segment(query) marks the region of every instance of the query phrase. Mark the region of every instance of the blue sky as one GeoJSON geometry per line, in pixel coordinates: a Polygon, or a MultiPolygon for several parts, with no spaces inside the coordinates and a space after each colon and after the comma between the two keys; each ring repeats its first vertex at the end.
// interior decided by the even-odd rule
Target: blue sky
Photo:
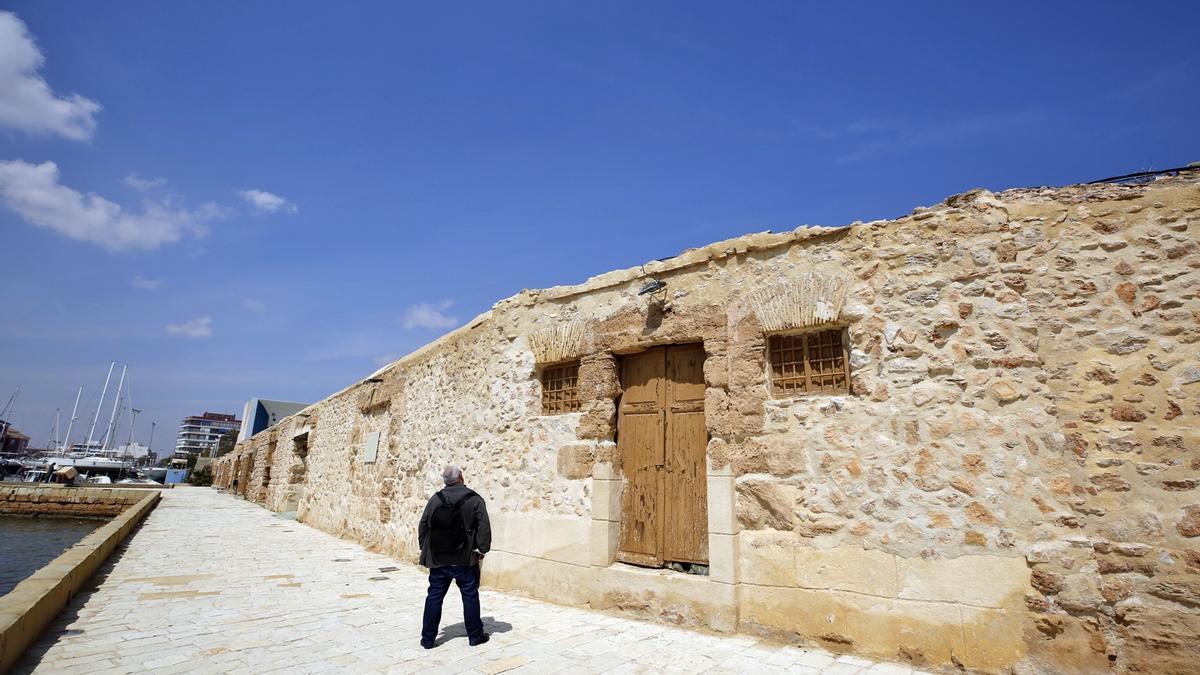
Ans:
{"type": "Polygon", "coordinates": [[[13,422],[43,444],[56,407],[67,417],[77,387],[85,384],[85,424],[111,360],[129,361],[140,439],[157,419],[156,448],[169,447],[179,418],[206,410],[238,412],[250,396],[315,401],[469,319],[522,288],[571,283],[741,233],[896,216],[970,188],[1064,184],[1200,160],[1200,63],[1193,50],[1200,4],[1167,2],[1144,12],[1126,3],[862,3],[559,3],[358,4],[278,2],[92,3],[7,1],[0,23],[0,299],[0,406],[20,384],[13,422]]]}

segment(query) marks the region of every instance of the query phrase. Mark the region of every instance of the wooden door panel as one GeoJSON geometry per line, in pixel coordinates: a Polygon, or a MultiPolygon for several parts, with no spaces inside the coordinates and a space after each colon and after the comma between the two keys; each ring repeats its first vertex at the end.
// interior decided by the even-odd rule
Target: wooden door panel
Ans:
{"type": "Polygon", "coordinates": [[[622,461],[626,479],[622,496],[622,523],[620,533],[619,551],[636,557],[625,561],[646,564],[659,561],[661,532],[659,525],[661,512],[660,483],[661,452],[663,446],[661,416],[656,413],[626,415],[622,430],[622,461]]]}
{"type": "Polygon", "coordinates": [[[624,387],[618,419],[618,444],[625,480],[622,496],[622,517],[617,559],[636,564],[661,565],[662,529],[662,508],[661,503],[663,454],[665,445],[662,408],[665,401],[665,350],[659,348],[624,359],[622,366],[622,382],[624,387]]]}
{"type": "Polygon", "coordinates": [[[623,388],[621,404],[623,407],[640,404],[651,404],[656,408],[663,404],[663,393],[665,361],[665,352],[661,347],[643,353],[623,358],[622,366],[622,384],[623,388]]]}
{"type": "Polygon", "coordinates": [[[704,459],[708,436],[702,412],[673,413],[667,431],[667,444],[668,452],[663,481],[665,490],[663,501],[666,509],[664,527],[664,559],[673,561],[708,564],[707,485],[704,459]]]}
{"type": "Polygon", "coordinates": [[[697,401],[703,402],[705,395],[705,388],[703,372],[704,353],[701,345],[687,345],[669,348],[667,355],[667,366],[669,378],[669,402],[672,406],[682,403],[697,401]]]}
{"type": "Polygon", "coordinates": [[[664,469],[664,558],[671,561],[708,564],[706,456],[708,435],[703,412],[704,384],[703,371],[704,353],[701,345],[670,347],[667,353],[666,463],[664,469]]]}

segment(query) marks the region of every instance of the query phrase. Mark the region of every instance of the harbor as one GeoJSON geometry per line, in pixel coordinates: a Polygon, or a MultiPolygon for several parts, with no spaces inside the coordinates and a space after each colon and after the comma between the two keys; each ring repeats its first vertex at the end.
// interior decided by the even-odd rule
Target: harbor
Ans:
{"type": "MultiPolygon", "coordinates": [[[[152,449],[157,422],[151,422],[147,444],[135,442],[137,416],[143,411],[133,406],[132,380],[128,363],[122,364],[106,425],[96,427],[101,423],[118,362],[114,361],[109,365],[94,412],[86,425],[87,433],[83,440],[73,442],[85,389],[84,385],[78,386],[65,429],[65,435],[61,435],[61,409],[55,411],[45,447],[40,450],[28,447],[30,437],[16,430],[5,419],[13,409],[20,392],[19,385],[0,411],[0,438],[4,441],[0,449],[0,481],[75,485],[146,484],[168,485],[183,482],[202,451],[206,451],[210,460],[217,448],[216,439],[203,436],[203,446],[194,442],[199,436],[189,418],[181,425],[177,447],[183,443],[187,450],[157,462],[158,456],[152,449]],[[124,444],[117,444],[122,431],[126,434],[124,444]]],[[[77,431],[82,437],[84,425],[77,431]]]]}

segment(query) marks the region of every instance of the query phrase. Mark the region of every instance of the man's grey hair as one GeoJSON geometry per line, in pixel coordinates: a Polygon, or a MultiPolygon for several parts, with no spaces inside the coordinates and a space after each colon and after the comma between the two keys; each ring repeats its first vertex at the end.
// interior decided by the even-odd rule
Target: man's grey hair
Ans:
{"type": "Polygon", "coordinates": [[[458,466],[452,465],[448,465],[443,469],[442,476],[445,484],[449,486],[458,482],[462,475],[462,471],[458,466]]]}

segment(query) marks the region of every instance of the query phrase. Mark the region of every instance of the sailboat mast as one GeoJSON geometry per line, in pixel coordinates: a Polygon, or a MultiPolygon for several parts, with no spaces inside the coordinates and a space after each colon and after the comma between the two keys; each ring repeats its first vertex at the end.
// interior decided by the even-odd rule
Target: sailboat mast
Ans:
{"type": "Polygon", "coordinates": [[[4,437],[12,426],[11,422],[5,421],[8,419],[8,415],[13,405],[20,390],[20,385],[18,385],[16,389],[3,409],[0,409],[0,440],[4,437]]]}
{"type": "Polygon", "coordinates": [[[84,386],[80,386],[78,392],[66,433],[66,437],[62,446],[60,446],[60,452],[69,449],[71,436],[73,425],[77,418],[78,407],[84,386]]]}
{"type": "Polygon", "coordinates": [[[136,415],[140,413],[141,409],[132,408],[132,404],[130,408],[131,416],[131,424],[126,444],[127,452],[129,447],[132,443],[132,437],[134,433],[134,428],[136,421],[136,415]]]}
{"type": "Polygon", "coordinates": [[[93,438],[96,423],[98,420],[106,394],[108,385],[111,378],[112,372],[115,366],[115,361],[110,364],[110,368],[108,372],[102,392],[101,398],[97,406],[96,412],[93,416],[87,439],[85,448],[90,448],[93,438]]]}
{"type": "Polygon", "coordinates": [[[132,443],[132,438],[136,421],[136,417],[141,411],[133,407],[132,394],[132,380],[130,377],[130,382],[127,391],[127,397],[128,407],[130,414],[130,427],[126,445],[126,452],[128,453],[130,444],[132,443]]]}
{"type": "Polygon", "coordinates": [[[118,388],[114,402],[110,419],[108,430],[104,438],[104,442],[101,449],[103,451],[108,449],[108,445],[112,438],[115,432],[115,426],[117,413],[121,398],[121,393],[123,388],[127,370],[127,364],[124,364],[118,388]]]}
{"type": "Polygon", "coordinates": [[[5,406],[0,412],[0,418],[6,418],[13,406],[13,405],[19,394],[20,388],[19,384],[5,406]]]}

